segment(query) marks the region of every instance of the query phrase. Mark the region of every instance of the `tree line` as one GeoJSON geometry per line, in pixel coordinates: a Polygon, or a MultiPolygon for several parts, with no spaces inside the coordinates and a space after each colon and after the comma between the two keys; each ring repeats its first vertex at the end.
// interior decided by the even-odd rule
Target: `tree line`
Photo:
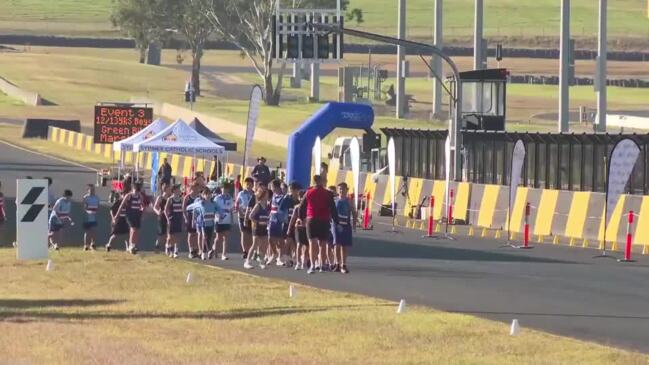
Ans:
{"type": "MultiPolygon", "coordinates": [[[[177,35],[183,39],[191,52],[192,62],[191,80],[197,95],[200,95],[200,72],[203,49],[208,39],[221,40],[235,45],[252,64],[264,86],[264,100],[267,105],[279,105],[281,93],[282,80],[285,70],[285,64],[281,65],[275,78],[273,72],[271,17],[279,1],[282,7],[307,8],[335,8],[337,0],[113,0],[112,23],[126,35],[134,40],[139,53],[139,61],[144,64],[149,46],[153,44],[161,47],[169,40],[177,35]]],[[[349,9],[349,0],[341,0],[341,8],[346,11],[347,20],[354,20],[358,23],[362,22],[362,11],[358,9],[349,9]]]]}

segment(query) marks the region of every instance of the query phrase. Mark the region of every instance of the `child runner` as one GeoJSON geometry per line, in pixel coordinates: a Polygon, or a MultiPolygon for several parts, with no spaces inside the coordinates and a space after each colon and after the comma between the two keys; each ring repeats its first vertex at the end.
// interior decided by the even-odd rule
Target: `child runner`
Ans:
{"type": "Polygon", "coordinates": [[[144,211],[143,196],[141,193],[142,187],[142,182],[137,182],[133,184],[133,190],[124,197],[120,209],[125,209],[126,213],[126,220],[129,226],[129,245],[126,251],[134,255],[136,254],[138,250],[137,246],[139,237],[139,232],[141,225],[142,212],[144,211]]]}
{"type": "Polygon", "coordinates": [[[213,199],[216,205],[217,218],[216,237],[212,250],[214,255],[217,255],[219,241],[222,241],[221,248],[222,248],[221,255],[221,260],[227,260],[226,252],[227,244],[227,237],[233,223],[232,216],[234,209],[234,203],[232,198],[229,193],[229,192],[232,187],[229,182],[225,182],[222,189],[222,193],[213,199]]]}
{"type": "MultiPolygon", "coordinates": [[[[117,193],[115,201],[111,207],[111,216],[112,228],[111,235],[108,242],[105,247],[106,251],[110,252],[113,242],[117,237],[126,235],[129,233],[129,229],[128,225],[126,221],[126,211],[123,209],[121,209],[123,198],[123,193],[117,193]]],[[[128,250],[128,242],[125,236],[125,244],[128,250]]]]}
{"type": "MultiPolygon", "coordinates": [[[[330,230],[328,239],[326,243],[326,264],[324,264],[324,271],[330,271],[337,263],[335,260],[336,256],[335,255],[333,242],[334,242],[333,230],[330,230]]],[[[332,185],[327,188],[327,189],[332,195],[334,202],[337,195],[337,190],[336,186],[332,185]]],[[[332,221],[331,224],[334,229],[335,225],[334,226],[332,221]]]]}
{"type": "Polygon", "coordinates": [[[304,202],[303,198],[305,193],[304,191],[299,191],[298,199],[292,213],[288,228],[288,235],[293,236],[297,246],[295,250],[295,270],[302,270],[306,265],[306,254],[309,243],[306,232],[306,227],[303,223],[306,217],[300,217],[300,205],[304,202]]]}
{"type": "Polygon", "coordinates": [[[178,246],[182,233],[182,229],[184,220],[183,201],[180,191],[180,185],[174,185],[172,188],[172,196],[167,201],[164,209],[167,220],[168,236],[165,251],[169,257],[178,258],[178,246]]]}
{"type": "Polygon", "coordinates": [[[240,191],[237,196],[235,204],[235,209],[238,213],[239,225],[241,236],[241,247],[243,254],[243,260],[247,258],[252,239],[250,224],[249,220],[246,215],[248,206],[254,195],[253,187],[254,181],[251,177],[247,177],[244,181],[245,189],[240,191]]]}
{"type": "Polygon", "coordinates": [[[57,200],[53,206],[49,221],[49,228],[52,246],[53,249],[58,250],[60,246],[62,237],[62,231],[66,223],[70,223],[71,227],[74,223],[71,219],[70,215],[71,211],[71,198],[73,194],[71,190],[65,190],[63,196],[57,200]]]}
{"type": "Polygon", "coordinates": [[[339,224],[335,226],[332,230],[334,238],[334,247],[335,265],[332,271],[339,271],[346,275],[349,271],[346,264],[347,262],[348,248],[352,246],[352,234],[357,218],[357,213],[353,204],[348,198],[348,185],[343,182],[338,185],[338,196],[335,200],[336,209],[339,219],[339,224]]]}
{"type": "Polygon", "coordinates": [[[199,256],[198,247],[198,236],[194,220],[192,213],[187,210],[187,206],[192,205],[199,196],[200,189],[200,185],[196,183],[192,184],[190,193],[186,195],[183,201],[182,209],[184,217],[184,222],[186,226],[187,232],[188,258],[195,258],[199,256]]]}
{"type": "Polygon", "coordinates": [[[83,196],[83,201],[85,213],[85,219],[83,224],[84,232],[84,250],[96,250],[96,228],[98,223],[97,220],[97,213],[100,203],[100,199],[95,193],[95,188],[94,184],[88,184],[87,194],[83,196]]]}
{"type": "MultiPolygon", "coordinates": [[[[253,224],[253,239],[250,253],[254,252],[256,247],[261,255],[266,253],[268,239],[268,224],[270,211],[270,207],[268,201],[268,191],[261,186],[257,189],[255,197],[256,202],[249,216],[253,224]]],[[[252,269],[251,260],[251,255],[250,254],[244,263],[244,268],[248,269],[252,269]]],[[[265,260],[263,257],[260,262],[260,268],[265,270],[265,260]]]]}
{"type": "MultiPolygon", "coordinates": [[[[247,217],[246,223],[250,224],[251,228],[251,232],[253,230],[252,225],[252,221],[250,218],[250,214],[257,203],[256,192],[249,201],[245,216],[247,217]]],[[[265,192],[267,200],[270,201],[272,192],[268,191],[268,185],[261,182],[262,181],[256,180],[254,190],[262,189],[265,192]]],[[[260,261],[259,246],[256,246],[255,250],[250,250],[248,256],[252,255],[255,260],[259,262],[260,261]]],[[[253,236],[254,238],[254,231],[253,236]]]]}
{"type": "Polygon", "coordinates": [[[293,216],[294,209],[299,201],[299,193],[300,187],[297,182],[292,182],[288,187],[288,194],[284,200],[281,208],[287,213],[285,221],[283,225],[283,230],[285,242],[285,253],[288,257],[287,267],[291,267],[294,265],[293,258],[297,257],[295,236],[294,232],[289,232],[289,223],[293,216]]]}
{"type": "Polygon", "coordinates": [[[196,226],[199,236],[200,243],[201,259],[204,260],[211,258],[212,254],[211,250],[209,248],[214,236],[215,220],[216,205],[212,200],[212,191],[208,188],[204,188],[199,199],[196,199],[195,203],[188,206],[195,218],[196,226]]]}
{"type": "Polygon", "coordinates": [[[277,256],[276,265],[281,267],[285,265],[281,258],[283,252],[284,230],[283,230],[286,219],[287,212],[285,207],[283,207],[283,203],[285,196],[281,190],[281,182],[277,178],[271,181],[272,194],[268,230],[269,235],[270,255],[266,263],[267,265],[271,264],[276,254],[277,256]]]}
{"type": "Polygon", "coordinates": [[[167,250],[166,244],[168,233],[168,221],[165,212],[166,204],[171,195],[171,188],[169,184],[165,182],[162,182],[160,187],[162,194],[156,198],[153,208],[155,213],[158,217],[158,234],[157,239],[155,244],[155,248],[156,252],[158,252],[163,242],[165,242],[165,254],[169,255],[168,248],[167,250]]]}

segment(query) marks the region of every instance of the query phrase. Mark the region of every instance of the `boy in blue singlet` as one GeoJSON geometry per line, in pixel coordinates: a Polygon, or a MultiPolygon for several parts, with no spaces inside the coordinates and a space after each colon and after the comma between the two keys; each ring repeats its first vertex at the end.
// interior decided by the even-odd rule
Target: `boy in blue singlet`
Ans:
{"type": "Polygon", "coordinates": [[[70,223],[71,227],[74,223],[70,217],[72,204],[71,199],[72,195],[72,191],[68,190],[64,190],[64,195],[55,202],[53,206],[49,221],[49,229],[52,248],[58,251],[62,239],[61,235],[66,223],[70,223]]]}
{"type": "Polygon", "coordinates": [[[254,180],[248,176],[244,181],[244,189],[240,191],[237,195],[235,203],[235,210],[237,211],[239,222],[239,227],[241,235],[241,247],[244,261],[247,258],[252,241],[252,235],[251,226],[248,217],[245,216],[250,203],[254,197],[254,192],[253,188],[254,180]]]}
{"type": "Polygon", "coordinates": [[[336,210],[339,218],[339,223],[332,228],[335,262],[333,271],[339,271],[344,274],[350,273],[347,267],[348,248],[352,246],[352,237],[357,215],[353,202],[348,197],[348,187],[345,182],[338,184],[338,195],[335,199],[336,210]]]}
{"type": "Polygon", "coordinates": [[[84,250],[87,251],[96,249],[96,228],[98,223],[97,220],[97,213],[100,203],[100,199],[95,193],[95,188],[94,184],[88,184],[87,194],[83,198],[83,202],[85,214],[85,217],[83,225],[84,231],[84,250]]]}
{"type": "Polygon", "coordinates": [[[222,193],[218,195],[214,198],[216,213],[216,219],[217,223],[216,228],[216,237],[212,249],[212,254],[217,255],[219,244],[221,241],[221,261],[229,260],[226,255],[227,243],[227,238],[230,230],[233,223],[234,201],[229,192],[232,186],[229,182],[225,182],[222,189],[222,193]]]}
{"type": "Polygon", "coordinates": [[[209,188],[205,188],[201,193],[201,198],[187,208],[193,209],[193,215],[195,220],[195,224],[199,237],[201,255],[201,259],[204,260],[211,259],[213,254],[213,250],[209,250],[210,244],[213,240],[215,228],[215,221],[216,205],[212,200],[212,193],[209,188]]]}

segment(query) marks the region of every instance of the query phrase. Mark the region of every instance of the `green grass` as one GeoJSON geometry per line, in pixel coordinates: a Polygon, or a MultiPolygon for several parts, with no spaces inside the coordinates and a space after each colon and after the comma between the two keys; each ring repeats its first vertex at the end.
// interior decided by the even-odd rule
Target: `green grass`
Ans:
{"type": "MultiPolygon", "coordinates": [[[[485,36],[520,36],[524,37],[545,36],[558,36],[559,31],[560,9],[559,1],[553,0],[500,0],[498,1],[485,1],[485,36]]],[[[609,36],[622,37],[646,37],[649,33],[649,21],[647,17],[647,5],[645,0],[616,0],[609,3],[609,36]]],[[[395,35],[397,27],[397,0],[351,0],[351,7],[358,7],[364,10],[364,23],[359,28],[395,35]]],[[[446,37],[472,36],[474,0],[454,0],[444,2],[444,32],[446,37]]],[[[433,0],[407,0],[408,33],[409,37],[421,37],[430,38],[433,24],[434,4],[433,0]]],[[[571,21],[572,31],[575,36],[597,37],[597,1],[587,0],[572,0],[571,5],[572,17],[571,21]]],[[[349,27],[358,27],[350,23],[349,27]]]]}
{"type": "MultiPolygon", "coordinates": [[[[5,0],[0,2],[0,31],[15,33],[60,34],[114,36],[119,33],[109,22],[112,0],[5,0]]],[[[519,37],[558,36],[559,6],[556,0],[500,0],[485,3],[485,36],[519,37]]],[[[609,35],[613,37],[634,38],[646,38],[649,33],[649,21],[647,17],[646,0],[617,0],[609,3],[609,35]]],[[[395,36],[397,27],[397,0],[351,0],[351,7],[358,7],[364,10],[364,23],[357,25],[350,22],[351,27],[395,36]]],[[[474,0],[445,1],[444,8],[445,36],[449,38],[471,36],[472,29],[474,0]]],[[[409,37],[430,39],[432,32],[433,0],[408,0],[407,5],[408,29],[409,37]]],[[[597,2],[590,0],[572,0],[572,32],[577,37],[596,37],[597,23],[597,2]]]]}
{"type": "Polygon", "coordinates": [[[13,98],[1,92],[0,93],[0,107],[21,106],[25,104],[19,100],[13,98]]]}
{"type": "Polygon", "coordinates": [[[296,285],[297,297],[288,299],[288,283],[182,261],[172,261],[162,255],[132,256],[121,253],[85,253],[76,248],[50,254],[55,270],[46,273],[44,262],[16,262],[13,249],[0,249],[0,274],[4,281],[0,289],[0,349],[3,362],[51,364],[111,363],[182,364],[207,363],[232,364],[453,364],[645,364],[647,356],[525,329],[515,338],[508,336],[508,325],[459,314],[452,314],[414,306],[401,315],[395,313],[396,303],[355,295],[322,290],[296,285]],[[185,281],[188,272],[192,272],[193,282],[188,286],[185,281]]]}

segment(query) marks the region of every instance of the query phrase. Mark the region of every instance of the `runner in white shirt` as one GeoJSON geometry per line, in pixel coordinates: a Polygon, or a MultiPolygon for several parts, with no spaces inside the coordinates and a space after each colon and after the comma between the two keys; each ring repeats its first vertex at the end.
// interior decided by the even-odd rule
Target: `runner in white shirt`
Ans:
{"type": "Polygon", "coordinates": [[[97,220],[97,213],[100,203],[100,199],[95,193],[95,188],[94,184],[88,184],[87,194],[83,198],[83,202],[85,213],[85,219],[83,224],[84,232],[84,250],[96,250],[96,228],[98,223],[97,220]]]}
{"type": "Polygon", "coordinates": [[[227,237],[233,223],[232,217],[234,210],[234,202],[232,197],[230,196],[229,191],[232,187],[229,182],[224,182],[222,189],[223,193],[217,196],[214,200],[216,207],[216,238],[214,242],[213,250],[216,256],[219,241],[222,242],[221,247],[222,249],[221,260],[227,260],[226,252],[227,244],[227,237]]]}
{"type": "Polygon", "coordinates": [[[243,190],[238,193],[235,203],[235,209],[238,214],[240,234],[241,236],[241,246],[244,260],[250,254],[249,249],[252,243],[251,225],[249,219],[246,215],[249,205],[254,196],[254,191],[253,189],[254,181],[251,177],[247,177],[244,181],[245,186],[243,190]]]}
{"type": "Polygon", "coordinates": [[[58,250],[60,246],[62,238],[62,231],[68,222],[71,226],[75,225],[70,216],[71,212],[71,204],[72,191],[65,189],[64,196],[58,199],[53,206],[49,221],[49,226],[51,247],[56,250],[58,250]]]}

